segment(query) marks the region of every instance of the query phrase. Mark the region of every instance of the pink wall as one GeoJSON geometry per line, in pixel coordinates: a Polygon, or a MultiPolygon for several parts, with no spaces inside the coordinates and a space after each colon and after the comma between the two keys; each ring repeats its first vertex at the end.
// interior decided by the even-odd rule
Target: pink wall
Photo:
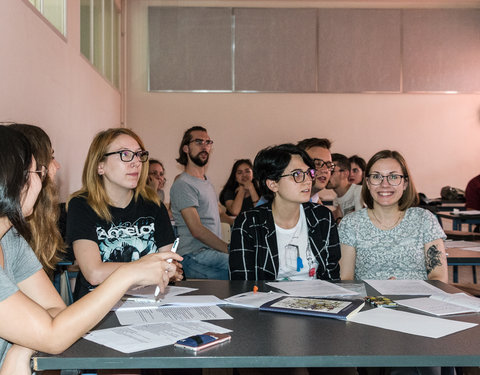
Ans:
{"type": "MultiPolygon", "coordinates": [[[[174,159],[178,156],[178,146],[185,129],[195,124],[204,124],[215,143],[208,174],[219,192],[225,182],[235,159],[247,157],[253,158],[259,149],[266,146],[286,142],[295,142],[306,137],[327,137],[334,141],[332,151],[350,155],[357,153],[367,159],[380,149],[391,148],[401,151],[409,163],[418,190],[430,197],[439,197],[441,186],[448,185],[463,188],[471,177],[480,173],[480,95],[414,94],[259,94],[153,93],[147,92],[148,73],[146,15],[146,6],[168,3],[166,1],[138,0],[127,3],[128,33],[128,54],[127,126],[134,128],[143,137],[151,154],[165,162],[169,188],[173,178],[180,170],[174,159]]],[[[264,6],[292,5],[296,1],[264,2],[264,6]]],[[[214,1],[217,6],[239,6],[239,2],[214,1]]],[[[318,6],[319,2],[305,2],[318,6]]]]}
{"type": "Polygon", "coordinates": [[[80,55],[80,0],[68,0],[67,38],[63,38],[31,7],[28,1],[10,0],[1,0],[0,5],[0,49],[2,53],[0,60],[0,121],[12,121],[36,124],[45,129],[52,139],[56,157],[63,167],[58,174],[61,198],[65,199],[68,194],[80,187],[81,172],[89,144],[95,133],[102,129],[120,125],[120,93],[101,77],[89,63],[80,55]]]}

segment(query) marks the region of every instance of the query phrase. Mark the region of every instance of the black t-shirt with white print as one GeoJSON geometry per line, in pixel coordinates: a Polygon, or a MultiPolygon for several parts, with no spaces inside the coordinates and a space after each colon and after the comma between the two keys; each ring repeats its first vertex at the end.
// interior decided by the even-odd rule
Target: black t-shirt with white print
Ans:
{"type": "MultiPolygon", "coordinates": [[[[134,197],[127,207],[121,208],[109,206],[113,221],[108,222],[100,218],[88,204],[84,197],[75,197],[69,202],[67,216],[67,242],[70,247],[74,241],[83,239],[92,240],[98,245],[102,262],[128,262],[136,260],[145,255],[156,252],[157,249],[172,243],[174,239],[173,231],[167,210],[163,204],[159,206],[153,202],[145,200],[140,196],[135,200],[134,197]]],[[[74,295],[75,300],[85,295],[92,287],[86,280],[80,272],[77,278],[74,295]]]]}

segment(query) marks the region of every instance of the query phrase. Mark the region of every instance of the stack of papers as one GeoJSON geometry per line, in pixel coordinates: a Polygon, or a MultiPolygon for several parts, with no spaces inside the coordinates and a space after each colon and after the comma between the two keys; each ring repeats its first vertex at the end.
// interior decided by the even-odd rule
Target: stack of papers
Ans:
{"type": "Polygon", "coordinates": [[[463,293],[457,293],[459,294],[447,295],[433,295],[429,297],[419,298],[415,298],[400,300],[395,300],[398,304],[417,310],[438,316],[442,316],[456,314],[480,312],[480,299],[469,296],[463,293]]]}
{"type": "Polygon", "coordinates": [[[358,296],[358,293],[353,291],[348,290],[340,286],[342,284],[336,284],[322,280],[309,280],[305,281],[292,281],[270,282],[266,284],[281,290],[290,295],[305,297],[335,297],[354,296],[358,296]]]}

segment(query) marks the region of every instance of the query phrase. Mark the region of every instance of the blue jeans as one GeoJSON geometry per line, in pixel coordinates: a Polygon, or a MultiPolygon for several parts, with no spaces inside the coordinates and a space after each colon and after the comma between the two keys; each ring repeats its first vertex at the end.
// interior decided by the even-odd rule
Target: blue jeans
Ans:
{"type": "Polygon", "coordinates": [[[184,272],[187,280],[191,278],[209,279],[228,280],[229,278],[228,258],[229,258],[228,254],[218,251],[210,249],[203,249],[182,255],[183,259],[182,263],[184,272]]]}

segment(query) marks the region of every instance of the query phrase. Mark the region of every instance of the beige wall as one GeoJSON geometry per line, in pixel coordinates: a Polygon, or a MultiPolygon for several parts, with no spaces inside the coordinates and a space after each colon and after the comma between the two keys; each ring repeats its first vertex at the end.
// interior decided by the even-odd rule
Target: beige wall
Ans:
{"type": "Polygon", "coordinates": [[[89,144],[95,133],[101,129],[120,125],[120,93],[104,80],[80,54],[80,36],[79,32],[80,16],[80,0],[68,0],[67,39],[63,38],[50,27],[26,1],[14,0],[0,0],[0,7],[0,97],[0,121],[11,121],[31,123],[43,127],[51,137],[55,151],[55,155],[63,167],[58,174],[61,198],[65,199],[68,194],[80,187],[81,172],[89,144]]]}
{"type": "MultiPolygon", "coordinates": [[[[180,169],[174,159],[178,156],[178,147],[184,130],[193,124],[204,124],[215,143],[208,173],[218,192],[226,181],[234,159],[249,157],[253,159],[259,149],[268,145],[286,142],[295,142],[306,137],[327,137],[334,141],[332,151],[350,155],[357,153],[367,159],[380,149],[388,148],[400,150],[409,162],[418,190],[430,197],[439,197],[441,186],[448,185],[463,188],[471,177],[480,173],[480,95],[428,94],[269,94],[147,93],[148,68],[147,53],[146,7],[150,4],[167,4],[165,1],[136,0],[127,2],[128,34],[128,76],[126,96],[127,104],[127,125],[136,130],[145,141],[152,156],[159,158],[166,163],[168,183],[167,190],[180,169]]],[[[262,1],[263,5],[292,5],[293,1],[271,2],[262,1]]],[[[218,6],[239,5],[233,2],[209,1],[218,6]]],[[[322,1],[301,2],[305,5],[318,5],[322,1]]],[[[452,2],[442,1],[437,3],[449,6],[452,2]]],[[[435,5],[433,1],[424,1],[430,6],[435,5]]],[[[189,3],[176,1],[173,5],[189,3]]]]}

